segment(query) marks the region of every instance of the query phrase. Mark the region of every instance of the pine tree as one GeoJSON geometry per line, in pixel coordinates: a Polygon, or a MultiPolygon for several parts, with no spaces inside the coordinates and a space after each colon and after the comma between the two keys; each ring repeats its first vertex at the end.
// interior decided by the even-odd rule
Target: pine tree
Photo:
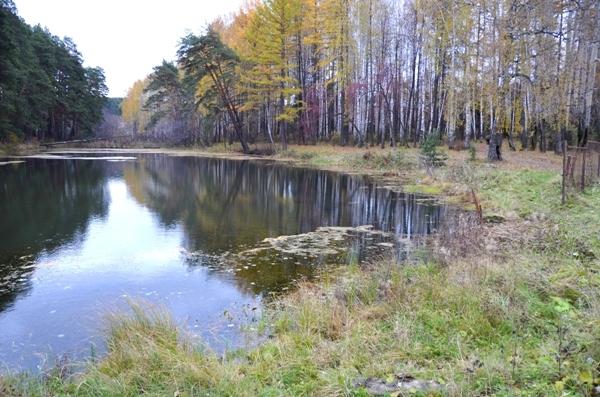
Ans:
{"type": "Polygon", "coordinates": [[[243,150],[247,154],[250,150],[244,134],[242,121],[233,89],[235,87],[236,69],[239,59],[233,50],[223,43],[215,30],[210,27],[204,36],[187,35],[182,41],[178,53],[179,63],[192,83],[196,86],[206,77],[210,78],[218,95],[227,111],[243,150]]]}

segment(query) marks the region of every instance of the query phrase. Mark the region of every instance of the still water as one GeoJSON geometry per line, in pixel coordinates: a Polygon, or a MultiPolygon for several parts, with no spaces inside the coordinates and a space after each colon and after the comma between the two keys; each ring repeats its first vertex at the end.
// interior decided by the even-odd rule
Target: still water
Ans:
{"type": "Polygon", "coordinates": [[[54,363],[57,357],[66,354],[73,358],[83,358],[103,349],[103,329],[107,312],[126,309],[130,300],[141,300],[166,307],[179,323],[216,350],[243,345],[242,325],[251,323],[263,300],[303,278],[315,278],[329,262],[342,263],[350,257],[369,258],[371,246],[389,246],[380,234],[351,232],[342,239],[331,239],[338,250],[329,252],[320,240],[311,251],[312,237],[276,250],[263,242],[265,238],[314,232],[323,226],[371,226],[392,235],[394,244],[434,231],[447,210],[435,202],[381,188],[363,177],[289,167],[274,163],[145,154],[111,157],[105,154],[69,155],[27,159],[22,163],[0,165],[0,368],[36,370],[54,363]]]}

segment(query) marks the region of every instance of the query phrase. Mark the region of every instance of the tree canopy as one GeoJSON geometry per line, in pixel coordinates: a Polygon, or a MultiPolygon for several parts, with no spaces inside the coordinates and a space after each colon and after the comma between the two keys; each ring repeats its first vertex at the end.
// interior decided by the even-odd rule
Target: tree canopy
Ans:
{"type": "Polygon", "coordinates": [[[1,0],[0,5],[0,140],[19,138],[55,139],[60,140],[93,133],[96,126],[101,120],[107,92],[104,73],[101,68],[84,67],[82,57],[73,41],[68,38],[61,39],[39,26],[30,27],[19,17],[13,2],[9,0],[1,0]]]}
{"type": "Polygon", "coordinates": [[[251,3],[226,20],[217,18],[201,36],[189,35],[182,39],[177,61],[178,79],[189,82],[198,121],[188,132],[208,144],[235,136],[242,142],[279,141],[284,149],[288,141],[311,143],[328,141],[359,145],[417,145],[433,134],[441,137],[453,149],[467,148],[472,140],[487,140],[490,144],[490,158],[500,159],[499,144],[506,139],[511,149],[561,150],[563,138],[568,138],[572,144],[584,144],[588,139],[600,136],[600,70],[597,66],[600,31],[600,3],[595,0],[557,0],[550,3],[544,0],[502,1],[424,0],[264,0],[251,3]]]}

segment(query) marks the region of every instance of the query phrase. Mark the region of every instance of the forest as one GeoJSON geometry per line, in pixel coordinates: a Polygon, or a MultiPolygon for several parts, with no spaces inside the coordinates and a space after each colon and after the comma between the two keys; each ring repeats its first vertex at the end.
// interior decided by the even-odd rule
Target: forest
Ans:
{"type": "Polygon", "coordinates": [[[600,117],[598,51],[600,32],[600,3],[594,0],[510,0],[473,2],[450,0],[268,0],[252,2],[232,15],[213,21],[200,36],[191,34],[181,39],[176,63],[166,61],[155,67],[153,73],[132,85],[121,107],[130,133],[152,138],[207,145],[226,140],[238,140],[246,153],[251,142],[279,143],[285,151],[288,142],[307,144],[326,142],[360,146],[415,145],[434,133],[454,149],[468,148],[471,140],[488,140],[491,160],[499,158],[502,139],[507,139],[510,148],[561,152],[564,138],[574,145],[583,145],[600,134],[600,117]]]}
{"type": "Polygon", "coordinates": [[[0,0],[0,141],[15,141],[35,139],[39,141],[52,140],[65,140],[93,134],[97,125],[102,121],[102,112],[108,90],[106,86],[104,73],[101,68],[84,67],[82,57],[73,41],[69,38],[59,38],[40,26],[29,27],[18,15],[13,0],[0,0]]]}

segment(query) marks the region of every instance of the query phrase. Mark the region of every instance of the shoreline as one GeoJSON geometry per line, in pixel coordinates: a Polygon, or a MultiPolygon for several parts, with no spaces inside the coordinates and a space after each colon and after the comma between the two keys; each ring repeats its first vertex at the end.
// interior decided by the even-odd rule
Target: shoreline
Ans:
{"type": "MultiPolygon", "coordinates": [[[[269,155],[243,154],[236,144],[225,148],[216,145],[208,148],[197,147],[193,148],[182,147],[142,148],[137,147],[123,148],[101,147],[67,147],[59,149],[47,149],[37,146],[38,150],[22,155],[4,156],[11,158],[16,158],[55,153],[75,154],[80,153],[98,153],[163,154],[171,156],[216,158],[240,161],[244,160],[279,163],[294,167],[308,168],[368,177],[379,184],[394,191],[434,196],[443,201],[469,209],[475,209],[471,192],[472,186],[467,186],[453,175],[456,168],[461,168],[465,164],[473,168],[480,168],[523,171],[531,168],[560,172],[561,158],[550,153],[527,152],[527,157],[518,152],[506,151],[508,159],[504,161],[493,164],[481,159],[486,156],[487,144],[473,144],[476,149],[476,161],[469,161],[468,152],[448,150],[442,146],[441,150],[449,155],[447,166],[436,170],[430,175],[422,168],[419,149],[405,147],[387,148],[373,147],[335,146],[326,144],[318,145],[290,145],[287,151],[269,155]]],[[[490,215],[498,215],[497,209],[489,208],[494,202],[489,202],[490,206],[483,205],[483,210],[488,211],[490,215]]]]}
{"type": "MultiPolygon", "coordinates": [[[[397,266],[384,259],[366,268],[354,266],[341,267],[320,281],[300,283],[296,290],[271,302],[255,329],[266,334],[265,342],[254,348],[232,352],[221,358],[208,351],[199,352],[178,330],[167,313],[141,313],[116,319],[107,338],[110,352],[82,373],[61,377],[60,370],[43,378],[0,377],[0,395],[3,388],[27,395],[61,394],[68,395],[134,395],[139,389],[159,395],[193,395],[206,392],[215,395],[377,395],[384,388],[388,394],[407,392],[406,383],[423,395],[508,395],[515,394],[560,395],[563,391],[590,396],[600,377],[593,364],[600,361],[600,265],[597,260],[600,256],[600,228],[600,187],[593,187],[569,200],[568,205],[560,206],[560,175],[556,170],[556,160],[550,154],[503,164],[464,161],[466,153],[450,153],[448,165],[429,176],[419,167],[417,150],[400,148],[398,158],[388,156],[391,151],[356,149],[317,148],[308,157],[309,149],[292,147],[287,157],[265,159],[341,172],[348,168],[357,173],[400,181],[399,173],[389,176],[390,170],[405,165],[410,181],[449,195],[452,202],[469,203],[472,188],[481,201],[487,221],[481,224],[471,218],[452,219],[451,227],[435,236],[430,257],[410,266],[397,266]]],[[[237,155],[175,150],[153,149],[141,152],[243,159],[237,155]]]]}

